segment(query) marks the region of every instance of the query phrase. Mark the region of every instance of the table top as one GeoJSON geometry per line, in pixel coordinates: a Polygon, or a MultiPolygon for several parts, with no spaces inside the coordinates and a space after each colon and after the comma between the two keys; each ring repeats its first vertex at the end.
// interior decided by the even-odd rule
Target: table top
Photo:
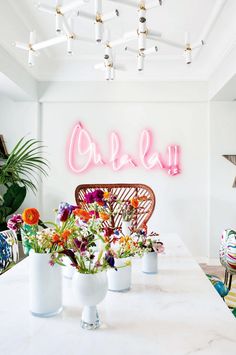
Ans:
{"type": "Polygon", "coordinates": [[[148,275],[141,273],[141,262],[138,258],[134,260],[132,268],[132,289],[125,293],[108,292],[106,298],[98,307],[100,318],[103,323],[101,328],[94,331],[83,330],[80,326],[82,308],[73,301],[71,286],[71,280],[64,279],[64,310],[60,315],[46,319],[32,316],[29,311],[28,300],[28,260],[26,259],[0,277],[0,354],[13,355],[125,355],[188,355],[192,354],[203,355],[208,355],[236,354],[236,320],[179,238],[175,234],[162,237],[165,244],[166,250],[165,254],[159,256],[159,273],[155,275],[148,275]]]}

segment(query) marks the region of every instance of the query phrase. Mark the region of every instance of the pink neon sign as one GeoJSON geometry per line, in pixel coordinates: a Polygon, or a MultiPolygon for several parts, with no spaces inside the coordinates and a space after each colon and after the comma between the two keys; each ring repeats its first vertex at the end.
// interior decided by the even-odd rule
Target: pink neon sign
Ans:
{"type": "Polygon", "coordinates": [[[153,142],[152,141],[152,133],[148,130],[143,130],[139,139],[139,151],[138,155],[135,159],[130,155],[126,153],[122,153],[122,149],[121,138],[116,132],[112,132],[110,136],[109,144],[110,155],[109,159],[104,159],[99,147],[89,133],[83,126],[81,122],[78,122],[73,128],[71,136],[69,137],[68,158],[68,165],[72,171],[78,174],[84,172],[93,167],[106,165],[111,167],[114,171],[118,171],[126,167],[139,167],[141,166],[148,170],[159,168],[167,171],[170,176],[178,175],[180,172],[179,162],[180,158],[180,150],[178,145],[169,145],[167,148],[167,156],[165,160],[157,151],[152,151],[153,142]]]}

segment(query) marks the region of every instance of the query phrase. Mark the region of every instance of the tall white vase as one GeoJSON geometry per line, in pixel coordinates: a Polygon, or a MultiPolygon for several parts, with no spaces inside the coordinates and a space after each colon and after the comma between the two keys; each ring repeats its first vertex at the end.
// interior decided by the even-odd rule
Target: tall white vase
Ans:
{"type": "Polygon", "coordinates": [[[36,253],[31,250],[29,256],[29,275],[30,297],[30,310],[34,316],[44,317],[48,317],[53,316],[59,313],[62,309],[62,272],[61,267],[57,263],[52,267],[49,263],[52,254],[44,254],[36,253]]]}
{"type": "Polygon", "coordinates": [[[142,257],[142,271],[143,273],[152,274],[156,274],[158,271],[158,259],[157,255],[159,255],[155,252],[146,252],[148,253],[144,253],[144,254],[142,257]]]}
{"type": "Polygon", "coordinates": [[[131,287],[131,263],[130,258],[121,258],[119,259],[115,259],[115,265],[118,269],[116,270],[112,268],[107,271],[108,279],[108,288],[110,291],[119,292],[123,292],[128,291],[131,287]]]}
{"type": "Polygon", "coordinates": [[[132,223],[131,221],[124,221],[123,219],[122,224],[122,232],[125,236],[129,236],[131,234],[131,230],[130,230],[132,223]]]}
{"type": "Polygon", "coordinates": [[[73,293],[75,298],[80,304],[84,306],[82,314],[81,323],[82,328],[91,330],[100,327],[100,322],[96,306],[105,298],[108,289],[107,276],[106,271],[102,272],[99,272],[95,274],[82,274],[76,271],[73,276],[72,283],[73,293]]]}

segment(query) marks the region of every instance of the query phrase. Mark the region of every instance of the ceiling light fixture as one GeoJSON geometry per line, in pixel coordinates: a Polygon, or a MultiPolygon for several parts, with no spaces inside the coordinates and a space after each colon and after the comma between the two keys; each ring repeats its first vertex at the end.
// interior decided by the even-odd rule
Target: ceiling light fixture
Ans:
{"type": "Polygon", "coordinates": [[[182,49],[185,56],[185,60],[186,64],[191,64],[192,60],[192,52],[206,43],[202,40],[192,45],[191,44],[189,35],[186,31],[184,43],[179,43],[165,38],[160,31],[148,28],[146,19],[147,11],[163,4],[163,0],[143,0],[139,1],[131,0],[109,0],[117,3],[130,6],[138,9],[138,28],[133,31],[125,33],[121,38],[111,41],[107,33],[107,38],[103,42],[104,34],[104,23],[120,15],[117,9],[110,12],[103,14],[102,7],[102,0],[94,0],[94,5],[95,9],[94,14],[79,10],[81,6],[89,2],[91,0],[76,0],[64,5],[62,4],[62,0],[56,0],[55,7],[39,3],[36,7],[41,11],[54,15],[56,19],[56,32],[59,36],[40,42],[36,43],[36,35],[35,31],[30,32],[29,43],[15,42],[15,46],[28,52],[28,65],[33,66],[35,62],[35,57],[39,54],[39,50],[56,45],[60,43],[67,42],[67,52],[69,55],[73,54],[73,45],[75,40],[78,40],[95,43],[92,39],[78,36],[73,27],[74,21],[78,16],[94,21],[95,29],[95,41],[104,44],[104,58],[103,62],[95,65],[95,69],[100,69],[105,70],[105,76],[106,80],[113,80],[115,75],[115,69],[122,69],[122,67],[114,66],[114,56],[112,52],[113,48],[119,45],[136,40],[138,41],[138,48],[136,49],[126,46],[124,50],[137,54],[137,67],[138,71],[142,71],[144,67],[145,56],[158,52],[158,43],[163,43],[167,45],[182,49]],[[147,40],[156,41],[155,45],[147,48],[147,40]]]}
{"type": "Polygon", "coordinates": [[[116,8],[114,11],[103,14],[102,5],[102,1],[104,0],[94,0],[95,4],[94,5],[95,9],[94,14],[91,14],[87,12],[79,10],[77,15],[81,17],[86,19],[91,20],[94,22],[95,30],[95,38],[96,42],[101,42],[103,37],[104,25],[104,23],[113,19],[119,16],[119,12],[116,8]]]}

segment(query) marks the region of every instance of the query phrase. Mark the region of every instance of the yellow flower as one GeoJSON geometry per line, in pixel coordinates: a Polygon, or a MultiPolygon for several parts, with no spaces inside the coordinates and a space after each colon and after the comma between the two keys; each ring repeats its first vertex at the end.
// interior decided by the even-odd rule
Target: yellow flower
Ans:
{"type": "Polygon", "coordinates": [[[110,192],[106,191],[105,190],[103,197],[104,195],[104,199],[107,200],[110,198],[110,192]]]}

